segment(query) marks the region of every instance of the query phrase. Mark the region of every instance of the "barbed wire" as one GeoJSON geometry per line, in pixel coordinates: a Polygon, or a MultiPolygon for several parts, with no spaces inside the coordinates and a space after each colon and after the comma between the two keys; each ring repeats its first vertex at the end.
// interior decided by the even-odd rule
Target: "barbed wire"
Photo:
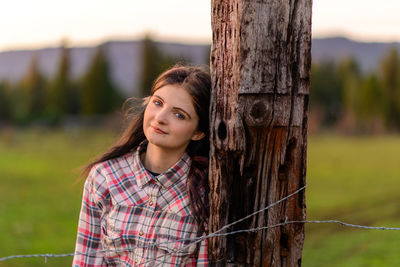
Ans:
{"type": "MultiPolygon", "coordinates": [[[[216,237],[221,236],[221,237],[231,235],[242,233],[251,232],[257,232],[259,231],[277,227],[298,223],[314,223],[318,224],[331,223],[339,224],[343,226],[355,228],[374,230],[381,230],[400,231],[400,227],[375,227],[352,224],[344,222],[337,220],[305,220],[303,221],[285,221],[285,222],[272,225],[268,226],[265,226],[249,229],[238,230],[230,232],[224,233],[218,233],[212,236],[212,237],[216,237]]],[[[207,238],[205,235],[200,241],[200,242],[207,238]]],[[[143,265],[150,262],[154,260],[150,260],[142,264],[143,265]]],[[[165,257],[164,254],[163,257],[165,257]]]]}
{"type": "MultiPolygon", "coordinates": [[[[221,233],[223,231],[236,224],[254,216],[273,207],[295,195],[306,188],[306,185],[283,198],[271,204],[264,208],[250,214],[238,220],[226,225],[214,232],[194,239],[177,239],[165,242],[153,242],[145,246],[138,246],[121,249],[105,250],[99,250],[85,253],[77,252],[73,253],[55,254],[48,253],[44,254],[14,255],[0,258],[0,262],[13,259],[24,258],[44,258],[46,263],[48,258],[71,257],[71,256],[80,255],[92,256],[99,253],[110,253],[108,252],[116,253],[131,252],[136,248],[153,248],[163,244],[167,244],[171,243],[189,241],[189,243],[177,250],[171,251],[154,259],[149,260],[139,264],[144,265],[151,262],[158,262],[159,259],[167,257],[180,252],[186,249],[190,246],[192,246],[205,240],[214,237],[222,237],[241,233],[252,232],[256,232],[272,228],[279,227],[291,224],[303,224],[307,223],[320,224],[330,223],[337,224],[347,227],[373,230],[377,230],[400,231],[400,227],[384,227],[386,226],[377,227],[353,224],[337,220],[311,220],[289,221],[285,221],[281,223],[248,229],[237,230],[229,232],[221,233]]],[[[163,263],[161,262],[155,267],[163,263]]]]}
{"type": "MultiPolygon", "coordinates": [[[[205,239],[206,239],[218,236],[223,236],[227,234],[228,233],[220,234],[219,233],[228,228],[236,224],[254,216],[255,215],[271,208],[284,201],[297,194],[301,191],[305,189],[307,185],[304,185],[304,186],[300,188],[294,192],[279,200],[271,204],[266,207],[252,213],[244,217],[224,226],[218,230],[214,232],[204,236],[199,239],[183,247],[177,251],[175,251],[175,253],[180,252],[184,250],[190,246],[201,242],[205,239]]],[[[149,260],[140,265],[144,265],[150,262],[155,261],[153,260],[149,260]]],[[[167,255],[163,255],[161,256],[165,258],[168,255],[170,255],[170,253],[165,254],[167,255]]]]}
{"type": "MultiPolygon", "coordinates": [[[[211,238],[211,237],[215,236],[222,231],[230,227],[261,212],[265,211],[288,199],[306,188],[306,185],[305,185],[294,192],[262,209],[252,213],[236,221],[225,226],[220,229],[201,238],[191,239],[189,241],[194,241],[176,251],[172,252],[177,253],[185,249],[189,246],[196,244],[207,238],[211,238]]],[[[117,253],[131,251],[133,248],[125,248],[127,249],[107,250],[95,251],[86,253],[74,252],[76,253],[58,254],[43,254],[21,255],[12,255],[4,258],[0,258],[0,262],[2,261],[19,258],[23,258],[44,257],[46,261],[48,257],[63,257],[79,255],[85,255],[89,256],[94,255],[98,253],[103,253],[112,252],[117,253]]],[[[140,248],[149,248],[162,244],[160,243],[153,243],[149,245],[140,248]]],[[[162,242],[165,243],[174,243],[178,241],[186,241],[188,240],[179,239],[181,240],[176,240],[168,242],[162,242]]],[[[169,254],[161,256],[164,257],[169,254]]]]}

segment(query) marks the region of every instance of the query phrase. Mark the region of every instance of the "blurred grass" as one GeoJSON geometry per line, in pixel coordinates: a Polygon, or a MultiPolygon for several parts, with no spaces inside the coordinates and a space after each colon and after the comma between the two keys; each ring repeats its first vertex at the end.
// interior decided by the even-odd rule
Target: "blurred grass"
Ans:
{"type": "MultiPolygon", "coordinates": [[[[321,220],[334,219],[356,224],[375,226],[400,227],[400,196],[398,191],[400,184],[400,137],[392,136],[370,137],[354,137],[320,136],[310,138],[308,146],[307,186],[307,216],[309,220],[321,220]]],[[[321,224],[307,224],[306,229],[306,240],[303,252],[303,266],[400,266],[400,231],[364,230],[344,227],[339,225],[321,224]]]]}
{"type": "MultiPolygon", "coordinates": [[[[79,176],[80,168],[108,147],[118,135],[100,130],[69,131],[69,132],[28,129],[15,131],[11,130],[0,132],[0,257],[17,254],[54,253],[73,253],[83,180],[74,185],[79,176]]],[[[310,220],[336,219],[356,224],[379,226],[400,227],[400,211],[398,190],[400,183],[400,161],[398,155],[400,151],[400,137],[391,136],[373,137],[344,137],[323,135],[309,138],[308,151],[307,184],[307,215],[310,220]]],[[[363,230],[328,224],[314,225],[309,223],[306,227],[306,240],[303,252],[303,266],[400,266],[400,232],[372,230],[363,230]]],[[[1,266],[70,266],[72,257],[65,258],[49,258],[46,265],[43,259],[18,259],[1,262],[1,266]]]]}
{"type": "MultiPolygon", "coordinates": [[[[83,181],[77,182],[81,168],[97,155],[105,150],[114,140],[115,134],[102,131],[74,131],[68,132],[27,129],[15,131],[9,130],[1,132],[0,137],[0,246],[0,257],[17,254],[56,253],[72,253],[74,248],[83,181]]],[[[16,259],[0,263],[0,266],[44,266],[44,258],[40,259],[16,259]]],[[[45,266],[71,266],[71,257],[65,258],[50,258],[45,266]]]]}

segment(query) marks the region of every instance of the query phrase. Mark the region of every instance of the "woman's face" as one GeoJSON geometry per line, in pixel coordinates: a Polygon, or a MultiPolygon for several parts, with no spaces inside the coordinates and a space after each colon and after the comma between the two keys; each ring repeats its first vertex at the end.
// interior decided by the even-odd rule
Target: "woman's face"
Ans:
{"type": "Polygon", "coordinates": [[[172,151],[184,151],[191,140],[199,140],[204,137],[203,133],[197,130],[199,118],[195,110],[191,96],[186,90],[177,85],[166,85],[157,90],[150,98],[149,102],[145,110],[144,116],[143,127],[144,133],[149,143],[164,149],[172,151]]]}

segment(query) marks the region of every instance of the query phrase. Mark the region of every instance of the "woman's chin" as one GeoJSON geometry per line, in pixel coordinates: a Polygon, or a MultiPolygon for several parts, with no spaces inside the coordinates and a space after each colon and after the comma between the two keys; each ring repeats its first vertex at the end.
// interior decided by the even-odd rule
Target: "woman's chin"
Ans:
{"type": "Polygon", "coordinates": [[[149,143],[155,146],[163,147],[167,147],[170,146],[171,142],[164,136],[156,134],[155,135],[154,133],[147,136],[146,137],[149,143]]]}

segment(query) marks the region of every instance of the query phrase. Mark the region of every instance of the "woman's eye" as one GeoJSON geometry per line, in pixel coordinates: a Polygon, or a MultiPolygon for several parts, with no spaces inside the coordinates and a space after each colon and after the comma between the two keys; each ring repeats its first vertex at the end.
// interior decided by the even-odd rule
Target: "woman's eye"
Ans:
{"type": "Polygon", "coordinates": [[[153,103],[158,106],[161,106],[162,105],[161,101],[157,100],[154,100],[153,103]]]}
{"type": "Polygon", "coordinates": [[[184,119],[185,118],[184,115],[183,115],[180,113],[175,113],[175,116],[179,119],[184,119]]]}

